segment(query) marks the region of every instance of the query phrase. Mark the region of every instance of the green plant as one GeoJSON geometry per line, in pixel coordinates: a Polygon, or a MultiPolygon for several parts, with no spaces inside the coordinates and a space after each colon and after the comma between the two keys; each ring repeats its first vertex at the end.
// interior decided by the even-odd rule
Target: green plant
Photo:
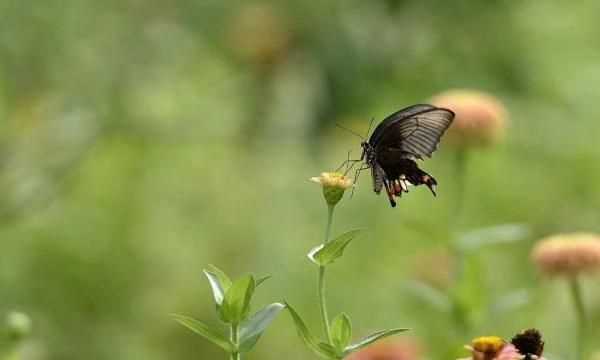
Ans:
{"type": "Polygon", "coordinates": [[[312,334],[302,318],[293,307],[286,303],[287,308],[293,320],[299,335],[305,345],[321,358],[330,359],[343,359],[352,353],[382,339],[409,330],[405,328],[398,328],[379,331],[363,338],[356,342],[352,343],[352,324],[349,316],[344,313],[339,314],[331,322],[327,310],[325,277],[327,267],[342,256],[346,248],[363,230],[351,230],[330,240],[335,207],[343,197],[344,191],[352,186],[352,181],[341,174],[335,173],[323,173],[320,177],[316,177],[312,180],[322,185],[323,193],[328,207],[327,220],[324,242],[314,248],[308,253],[308,257],[318,268],[318,290],[319,304],[323,329],[326,340],[322,341],[312,334]]]}
{"type": "Polygon", "coordinates": [[[212,291],[219,319],[226,325],[227,329],[216,329],[200,321],[188,316],[175,314],[174,317],[179,323],[213,343],[229,353],[231,360],[240,360],[243,353],[250,352],[270,324],[285,306],[280,303],[273,303],[266,306],[254,314],[250,313],[250,305],[255,289],[270,277],[255,279],[253,275],[245,275],[233,281],[222,271],[216,267],[211,265],[209,269],[204,270],[212,291]]]}

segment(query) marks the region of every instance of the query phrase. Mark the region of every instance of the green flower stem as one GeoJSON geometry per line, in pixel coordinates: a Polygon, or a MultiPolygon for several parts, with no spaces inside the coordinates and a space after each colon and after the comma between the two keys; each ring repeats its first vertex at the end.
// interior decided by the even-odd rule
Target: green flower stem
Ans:
{"type": "MultiPolygon", "coordinates": [[[[457,149],[454,162],[455,166],[456,192],[454,206],[451,210],[448,229],[453,240],[450,245],[450,250],[456,262],[452,274],[452,281],[455,287],[463,280],[467,258],[465,252],[460,248],[458,236],[465,201],[468,158],[468,151],[465,149],[457,149]]],[[[458,334],[463,337],[470,333],[470,328],[468,308],[465,308],[457,294],[450,293],[453,307],[453,318],[455,327],[458,334]]]]}
{"type": "MultiPolygon", "coordinates": [[[[236,349],[240,346],[239,345],[239,324],[231,324],[230,335],[230,339],[231,341],[234,345],[236,349]]],[[[233,360],[241,360],[241,354],[236,350],[231,353],[230,359],[233,360]]]]}
{"type": "Polygon", "coordinates": [[[575,277],[570,279],[570,287],[577,318],[576,346],[575,351],[575,360],[582,360],[584,355],[585,347],[585,339],[586,321],[585,310],[582,297],[582,292],[580,284],[577,278],[575,277]]]}
{"type": "Polygon", "coordinates": [[[453,219],[452,219],[454,224],[458,223],[461,217],[465,201],[467,172],[468,158],[468,151],[464,149],[461,149],[456,152],[455,164],[456,178],[456,198],[453,219]]]}
{"type": "MultiPolygon", "coordinates": [[[[320,266],[319,269],[318,288],[318,292],[320,304],[320,310],[323,323],[323,327],[329,343],[332,343],[329,318],[327,308],[325,296],[325,266],[320,266]]],[[[325,235],[324,243],[328,243],[330,237],[332,225],[333,215],[335,205],[328,205],[328,217],[325,235]]]]}

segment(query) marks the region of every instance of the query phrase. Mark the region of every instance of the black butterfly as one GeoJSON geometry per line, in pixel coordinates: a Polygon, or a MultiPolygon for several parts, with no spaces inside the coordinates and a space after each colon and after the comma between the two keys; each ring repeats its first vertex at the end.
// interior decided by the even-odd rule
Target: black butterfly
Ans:
{"type": "Polygon", "coordinates": [[[385,118],[375,129],[369,140],[360,143],[363,150],[360,160],[348,160],[352,161],[364,161],[365,163],[357,172],[371,168],[374,190],[378,195],[385,186],[391,206],[396,207],[395,197],[407,192],[409,183],[416,186],[424,184],[436,195],[435,188],[437,181],[430,175],[418,168],[415,160],[423,160],[424,156],[430,157],[437,147],[441,137],[450,125],[455,115],[453,111],[425,104],[417,104],[398,111],[385,118]]]}

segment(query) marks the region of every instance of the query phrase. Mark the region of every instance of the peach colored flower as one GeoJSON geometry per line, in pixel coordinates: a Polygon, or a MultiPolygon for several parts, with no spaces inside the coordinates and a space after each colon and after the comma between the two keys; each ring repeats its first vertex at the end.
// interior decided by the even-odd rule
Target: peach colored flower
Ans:
{"type": "Polygon", "coordinates": [[[505,108],[499,100],[491,95],[475,90],[449,90],[433,97],[430,102],[436,106],[448,108],[454,111],[456,115],[453,122],[448,131],[446,139],[449,143],[461,148],[476,147],[491,145],[496,143],[503,138],[507,121],[507,112],[505,108]]]}
{"type": "Polygon", "coordinates": [[[552,276],[575,276],[581,273],[598,271],[600,268],[600,235],[589,233],[572,233],[570,234],[559,234],[545,238],[538,242],[532,251],[531,257],[533,261],[542,273],[552,276]]]}

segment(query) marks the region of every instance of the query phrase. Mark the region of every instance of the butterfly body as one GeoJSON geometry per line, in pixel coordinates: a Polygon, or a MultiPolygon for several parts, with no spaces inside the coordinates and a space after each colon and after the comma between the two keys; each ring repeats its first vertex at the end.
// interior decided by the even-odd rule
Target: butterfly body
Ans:
{"type": "Polygon", "coordinates": [[[437,182],[433,177],[418,167],[416,160],[422,160],[424,156],[430,157],[437,147],[441,137],[454,118],[454,113],[448,109],[440,108],[424,104],[417,104],[398,111],[384,119],[376,128],[368,141],[363,141],[361,144],[363,151],[361,158],[371,170],[373,182],[373,189],[378,195],[384,187],[392,207],[396,206],[395,197],[407,192],[409,184],[416,186],[424,184],[436,195],[435,189],[437,182]]]}

